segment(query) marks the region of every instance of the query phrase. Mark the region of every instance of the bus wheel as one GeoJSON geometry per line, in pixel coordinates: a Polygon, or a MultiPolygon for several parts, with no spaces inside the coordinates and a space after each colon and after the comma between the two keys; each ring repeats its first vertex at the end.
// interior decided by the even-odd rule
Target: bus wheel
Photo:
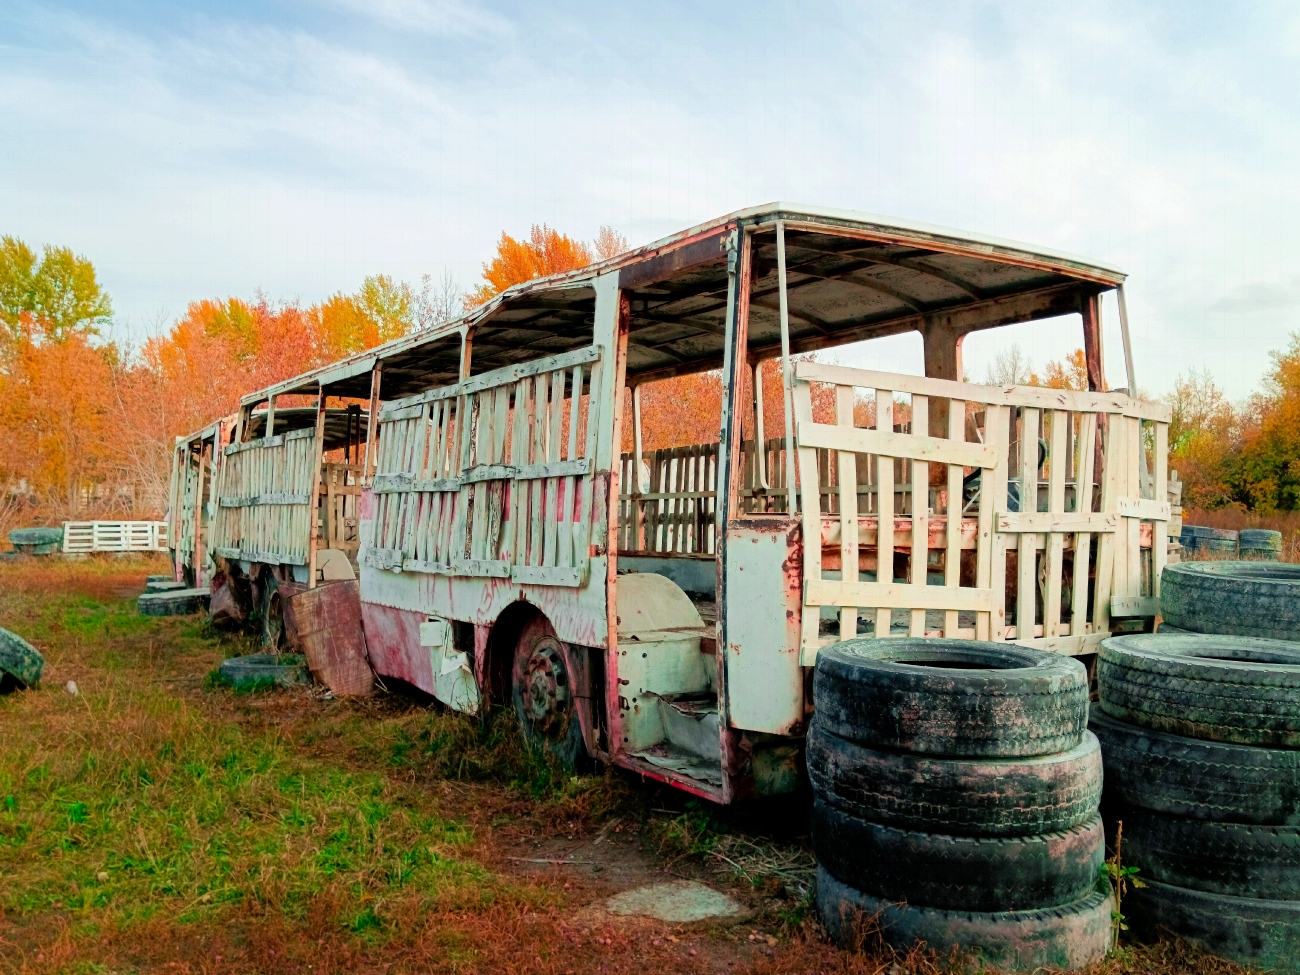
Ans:
{"type": "Polygon", "coordinates": [[[524,740],[531,747],[543,749],[569,770],[576,770],[585,755],[585,747],[579,719],[575,707],[569,662],[569,646],[558,639],[548,621],[539,617],[525,624],[516,647],[512,671],[512,699],[524,740]]]}
{"type": "Polygon", "coordinates": [[[263,573],[262,585],[261,620],[261,636],[263,648],[268,652],[281,653],[287,649],[287,636],[284,622],[283,607],[283,598],[278,588],[278,581],[273,573],[268,570],[263,573]]]}

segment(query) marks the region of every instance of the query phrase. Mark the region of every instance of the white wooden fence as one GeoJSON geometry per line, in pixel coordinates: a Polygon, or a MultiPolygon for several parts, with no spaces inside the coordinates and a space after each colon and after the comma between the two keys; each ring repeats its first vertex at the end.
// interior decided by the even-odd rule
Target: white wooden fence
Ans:
{"type": "Polygon", "coordinates": [[[63,522],[63,552],[70,554],[105,552],[150,552],[167,550],[167,526],[166,522],[144,521],[90,521],[86,522],[63,522]]]}
{"type": "Polygon", "coordinates": [[[581,587],[586,581],[592,520],[594,455],[601,403],[598,397],[583,398],[584,374],[590,370],[590,389],[599,389],[600,349],[595,346],[485,373],[454,385],[388,403],[380,414],[377,470],[373,488],[376,504],[373,540],[363,555],[364,563],[376,568],[457,576],[510,578],[522,583],[581,587]]]}
{"type": "Polygon", "coordinates": [[[1082,392],[1029,387],[989,387],[799,361],[794,396],[804,537],[822,542],[805,545],[802,658],[810,666],[820,645],[857,636],[860,611],[873,635],[927,635],[1012,641],[1070,654],[1088,652],[1109,633],[1112,616],[1154,616],[1166,557],[1168,410],[1118,393],[1082,392]],[[813,422],[811,382],[832,385],[838,413],[834,425],[813,422]],[[896,509],[898,460],[910,468],[911,512],[902,516],[896,509]],[[864,397],[875,404],[875,429],[854,426],[854,402],[864,397]],[[911,433],[895,432],[895,396],[910,395],[911,433]],[[863,499],[857,484],[864,463],[873,470],[876,490],[863,499]],[[821,607],[838,608],[838,623],[822,634],[821,607]],[[834,450],[839,461],[819,473],[817,450],[834,450]],[[823,547],[835,550],[838,573],[823,571],[823,547]],[[946,436],[930,436],[932,414],[946,430],[946,436]],[[895,610],[905,611],[908,625],[899,628],[892,619],[895,610]],[[943,583],[931,585],[932,564],[938,568],[943,583]],[[895,561],[907,565],[901,579],[895,561]]]}

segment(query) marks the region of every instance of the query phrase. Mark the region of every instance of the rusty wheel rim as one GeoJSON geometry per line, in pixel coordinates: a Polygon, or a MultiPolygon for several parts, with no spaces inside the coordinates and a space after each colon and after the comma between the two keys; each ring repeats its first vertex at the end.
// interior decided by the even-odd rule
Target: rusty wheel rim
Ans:
{"type": "Polygon", "coordinates": [[[539,733],[554,737],[564,726],[568,716],[570,701],[570,688],[558,640],[548,635],[537,642],[529,656],[526,667],[523,694],[524,711],[531,726],[539,733]]]}

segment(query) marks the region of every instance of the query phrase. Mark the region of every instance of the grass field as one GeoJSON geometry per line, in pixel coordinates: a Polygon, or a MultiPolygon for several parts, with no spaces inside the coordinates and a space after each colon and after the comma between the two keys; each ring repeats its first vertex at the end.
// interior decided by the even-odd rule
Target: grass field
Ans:
{"type": "MultiPolygon", "coordinates": [[[[939,975],[950,963],[918,949],[905,958],[886,950],[843,952],[828,945],[809,915],[806,807],[798,800],[719,812],[623,774],[572,778],[520,748],[507,715],[476,724],[415,695],[385,692],[365,702],[341,702],[309,688],[238,694],[210,677],[224,657],[252,649],[242,639],[216,633],[198,618],[165,619],[136,616],[133,600],[156,561],[0,562],[0,624],[35,643],[48,657],[42,686],[0,698],[0,971],[17,973],[280,972],[754,973],[802,972],[939,975]],[[679,926],[606,914],[598,905],[614,891],[679,877],[703,880],[737,897],[751,912],[741,923],[679,926]]],[[[1246,971],[1170,944],[1119,952],[1093,975],[1157,972],[1229,975],[1246,971]]]]}

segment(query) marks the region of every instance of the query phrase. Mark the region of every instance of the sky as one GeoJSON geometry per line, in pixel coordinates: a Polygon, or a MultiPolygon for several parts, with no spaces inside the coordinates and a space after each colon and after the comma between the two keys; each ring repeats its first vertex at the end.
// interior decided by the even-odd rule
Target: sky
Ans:
{"type": "MultiPolygon", "coordinates": [[[[0,11],[0,234],[70,247],[92,259],[115,306],[114,337],[133,343],[166,329],[191,300],[236,295],[313,303],[379,272],[412,281],[449,272],[468,290],[503,230],[519,237],[538,222],[587,239],[608,224],[638,245],[741,207],[781,200],[860,210],[1021,240],[1123,267],[1139,386],[1158,394],[1191,369],[1206,369],[1234,399],[1249,395],[1300,321],[1300,4],[1292,2],[962,2],[479,4],[464,0],[294,0],[177,4],[6,0],[0,11]]],[[[1016,341],[1037,366],[1080,345],[1077,319],[979,333],[966,341],[967,372],[981,380],[998,348],[1016,341]]],[[[855,349],[844,359],[879,368],[919,369],[920,341],[909,335],[855,349]]],[[[1125,383],[1113,301],[1104,308],[1108,370],[1115,386],[1125,383]]]]}

